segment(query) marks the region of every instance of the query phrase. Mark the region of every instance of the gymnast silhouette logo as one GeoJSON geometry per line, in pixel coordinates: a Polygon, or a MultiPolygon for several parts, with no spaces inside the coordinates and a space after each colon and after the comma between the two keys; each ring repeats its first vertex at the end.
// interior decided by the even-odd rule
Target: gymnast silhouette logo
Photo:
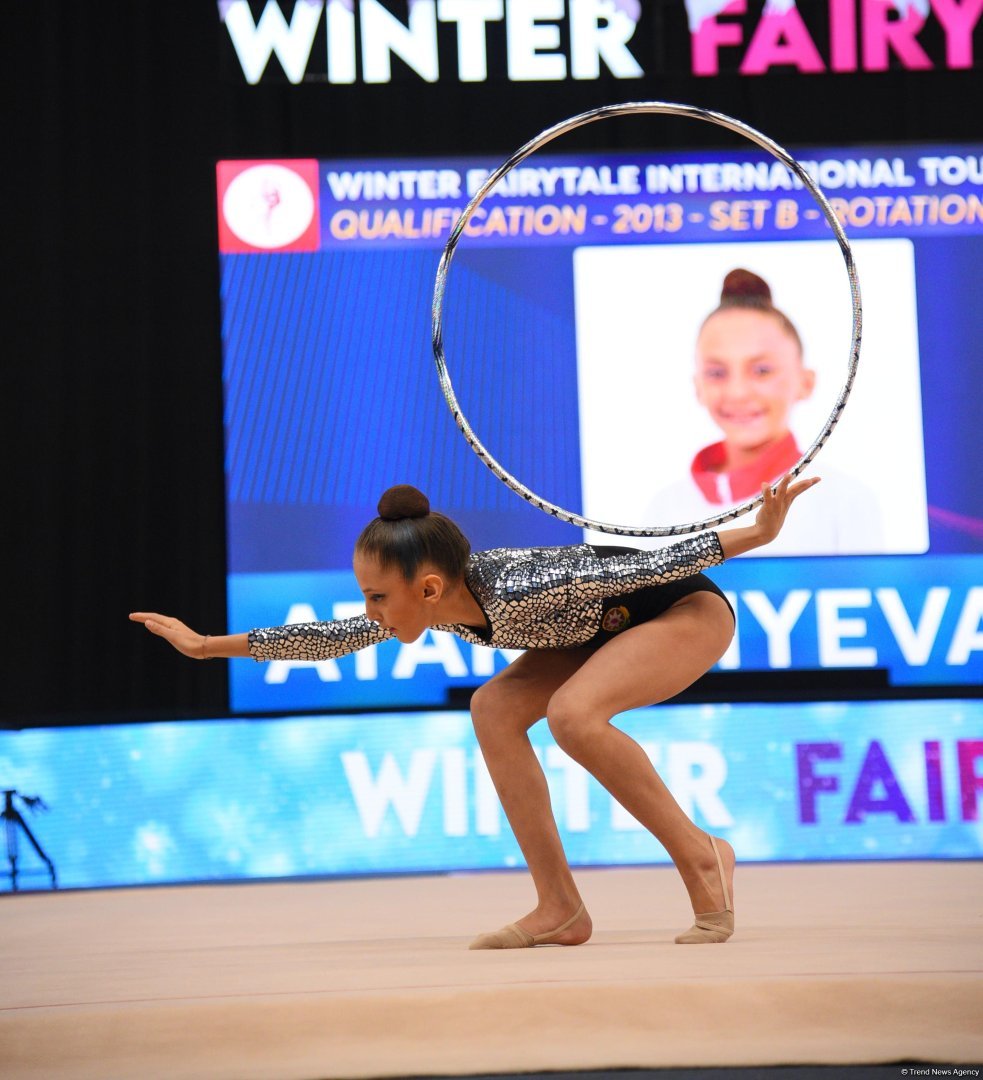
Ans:
{"type": "Polygon", "coordinates": [[[222,202],[223,218],[230,231],[242,242],[258,249],[273,250],[288,247],[305,235],[314,219],[316,207],[315,196],[307,179],[291,168],[275,163],[262,163],[247,168],[232,179],[225,192],[222,202]]]}
{"type": "Polygon", "coordinates": [[[609,609],[603,614],[601,625],[602,629],[608,632],[617,633],[625,629],[630,623],[631,619],[630,612],[623,606],[618,606],[609,609]]]}

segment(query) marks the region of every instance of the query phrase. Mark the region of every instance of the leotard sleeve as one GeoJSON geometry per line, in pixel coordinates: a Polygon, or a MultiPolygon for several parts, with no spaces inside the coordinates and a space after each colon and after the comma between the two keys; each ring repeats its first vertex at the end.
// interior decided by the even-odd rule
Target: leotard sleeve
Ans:
{"type": "Polygon", "coordinates": [[[341,657],[391,638],[392,632],[384,629],[363,614],[346,619],[324,622],[301,623],[269,628],[251,630],[248,634],[249,654],[258,661],[293,659],[314,661],[341,657]]]}
{"type": "Polygon", "coordinates": [[[620,595],[650,586],[667,584],[699,573],[724,561],[723,551],[717,532],[709,531],[655,550],[636,550],[608,555],[599,555],[597,547],[587,546],[589,554],[583,558],[583,568],[578,572],[589,595],[605,597],[620,595]]]}
{"type": "Polygon", "coordinates": [[[543,549],[535,553],[537,557],[506,572],[502,585],[506,594],[518,594],[523,590],[544,597],[590,600],[620,595],[650,586],[661,585],[691,576],[725,561],[717,532],[707,532],[656,550],[616,549],[612,554],[603,554],[604,549],[585,544],[569,548],[543,549]]]}

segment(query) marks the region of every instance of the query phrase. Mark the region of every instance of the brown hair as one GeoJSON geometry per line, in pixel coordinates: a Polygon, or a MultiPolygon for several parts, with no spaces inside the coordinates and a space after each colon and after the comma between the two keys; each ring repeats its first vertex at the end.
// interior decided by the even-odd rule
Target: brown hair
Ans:
{"type": "Polygon", "coordinates": [[[423,493],[409,485],[397,485],[386,490],[378,502],[378,516],[363,529],[355,544],[355,551],[377,559],[384,569],[397,566],[406,580],[412,580],[422,564],[431,564],[454,580],[463,578],[470,552],[470,543],[455,523],[443,514],[431,511],[429,501],[423,493]]]}
{"type": "Polygon", "coordinates": [[[742,268],[736,268],[728,273],[724,280],[718,307],[711,312],[704,321],[703,326],[715,315],[721,312],[734,309],[739,309],[759,311],[774,317],[782,328],[795,342],[801,353],[802,343],[796,327],[784,313],[773,305],[771,290],[767,282],[757,274],[742,268]]]}

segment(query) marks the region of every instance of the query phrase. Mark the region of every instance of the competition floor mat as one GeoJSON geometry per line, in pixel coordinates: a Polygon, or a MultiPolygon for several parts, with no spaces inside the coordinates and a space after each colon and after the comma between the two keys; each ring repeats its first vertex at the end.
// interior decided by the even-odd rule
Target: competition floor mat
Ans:
{"type": "Polygon", "coordinates": [[[672,938],[692,922],[686,891],[673,868],[591,869],[576,873],[596,931],[587,945],[494,952],[467,951],[470,937],[518,918],[532,906],[532,886],[524,872],[4,895],[0,901],[0,1074],[6,1078],[297,1078],[451,1076],[556,1071],[983,1061],[983,868],[978,862],[855,862],[739,865],[735,880],[736,934],[723,946],[680,946],[672,938]]]}

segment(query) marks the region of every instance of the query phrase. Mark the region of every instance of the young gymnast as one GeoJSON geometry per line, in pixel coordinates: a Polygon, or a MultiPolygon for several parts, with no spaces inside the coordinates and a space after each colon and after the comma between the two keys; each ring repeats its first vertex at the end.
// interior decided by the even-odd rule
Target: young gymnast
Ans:
{"type": "Polygon", "coordinates": [[[772,304],[770,287],[759,275],[739,268],[727,274],[722,288],[720,305],[706,318],[697,338],[694,380],[697,398],[722,433],[724,439],[699,451],[691,467],[693,480],[709,503],[735,503],[756,495],[763,482],[769,482],[792,467],[802,454],[790,429],[790,415],[796,403],[812,396],[816,373],[804,365],[801,339],[791,320],[772,304]]]}
{"type": "Polygon", "coordinates": [[[515,923],[474,939],[472,949],[518,948],[550,943],[574,945],[588,941],[593,926],[569,867],[552,813],[546,779],[528,738],[528,729],[544,716],[558,745],[597,779],[615,799],[662,843],[684,880],[696,917],[692,928],[674,939],[678,943],[726,942],[734,930],[733,882],[735,857],[731,844],[698,828],[680,808],[640,746],[610,722],[620,712],[666,700],[686,688],[722,656],[734,634],[734,614],[720,589],[700,571],[772,541],[780,532],[792,502],[819,479],[792,481],[788,474],[772,489],[762,484],[763,502],[752,525],[705,533],[654,551],[587,545],[470,552],[470,544],[452,520],[431,510],[424,494],[406,484],[387,490],[378,504],[379,516],[367,525],[356,542],[352,566],[366,602],[366,615],[342,620],[275,627],[226,636],[199,635],[177,619],[141,611],[129,616],[191,658],[232,657],[318,659],[338,657],[391,638],[412,643],[428,628],[452,632],[470,643],[528,650],[474,693],[470,709],[483,757],[535,884],[537,907],[515,923]]]}
{"type": "MultiPolygon", "coordinates": [[[[816,372],[806,365],[801,337],[791,318],[773,304],[770,285],[756,273],[738,267],[725,275],[718,305],[703,321],[696,339],[693,381],[697,401],[722,434],[720,440],[700,448],[690,463],[687,475],[651,497],[640,518],[645,523],[699,520],[756,496],[763,483],[771,483],[793,467],[803,454],[790,425],[797,405],[810,399],[816,386],[816,372]]],[[[826,467],[823,488],[769,550],[766,555],[852,554],[885,550],[876,494],[853,476],[826,467]]],[[[663,539],[639,538],[639,548],[654,548],[666,543],[663,539]]]]}

